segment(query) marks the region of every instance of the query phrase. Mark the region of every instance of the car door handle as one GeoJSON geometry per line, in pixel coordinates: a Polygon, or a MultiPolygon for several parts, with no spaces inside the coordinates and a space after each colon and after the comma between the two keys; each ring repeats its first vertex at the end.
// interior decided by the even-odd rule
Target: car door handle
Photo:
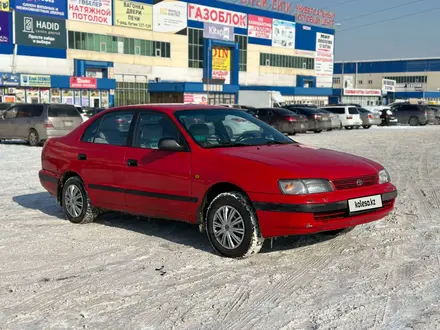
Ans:
{"type": "Polygon", "coordinates": [[[77,158],[79,159],[77,160],[86,160],[87,158],[88,157],[84,154],[78,154],[77,158]]]}
{"type": "Polygon", "coordinates": [[[127,161],[127,165],[131,167],[137,167],[138,165],[138,161],[136,160],[130,159],[127,161]]]}

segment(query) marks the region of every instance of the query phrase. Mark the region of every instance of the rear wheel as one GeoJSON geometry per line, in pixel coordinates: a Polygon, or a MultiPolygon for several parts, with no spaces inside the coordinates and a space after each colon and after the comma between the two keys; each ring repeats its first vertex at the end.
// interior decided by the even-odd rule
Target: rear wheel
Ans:
{"type": "Polygon", "coordinates": [[[264,241],[259,230],[258,222],[256,213],[247,197],[243,194],[238,192],[226,192],[218,195],[211,203],[208,209],[206,217],[206,228],[208,239],[216,251],[223,256],[231,258],[246,258],[259,252],[262,247],[264,241]]]}
{"type": "Polygon", "coordinates": [[[65,183],[63,187],[62,194],[62,201],[63,209],[68,219],[73,223],[80,224],[92,223],[99,213],[99,211],[92,206],[90,202],[89,198],[82,181],[79,177],[75,176],[68,179],[65,183]]]}
{"type": "Polygon", "coordinates": [[[314,133],[321,133],[323,131],[321,130],[314,130],[314,133]]]}
{"type": "Polygon", "coordinates": [[[350,126],[345,126],[346,131],[347,130],[350,130],[354,127],[350,126]]]}
{"type": "Polygon", "coordinates": [[[349,227],[335,230],[323,232],[319,233],[321,234],[329,236],[339,236],[347,233],[352,231],[355,227],[354,225],[353,227],[349,227]]]}
{"type": "Polygon", "coordinates": [[[31,129],[28,136],[28,141],[29,145],[34,147],[39,145],[40,143],[40,141],[38,133],[33,129],[31,129]]]}
{"type": "Polygon", "coordinates": [[[420,123],[418,118],[416,117],[411,117],[409,120],[409,125],[412,126],[419,126],[420,123]]]}
{"type": "Polygon", "coordinates": [[[365,129],[368,129],[372,126],[370,125],[366,125],[362,127],[365,129]]]}

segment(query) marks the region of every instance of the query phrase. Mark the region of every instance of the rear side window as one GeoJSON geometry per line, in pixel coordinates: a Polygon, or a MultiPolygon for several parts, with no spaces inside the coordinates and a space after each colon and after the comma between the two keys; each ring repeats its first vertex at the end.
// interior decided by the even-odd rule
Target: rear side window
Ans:
{"type": "Polygon", "coordinates": [[[325,109],[335,114],[345,114],[345,108],[341,107],[336,107],[332,108],[327,108],[325,109]]]}
{"type": "Polygon", "coordinates": [[[105,115],[101,118],[93,122],[86,130],[81,140],[87,142],[101,144],[106,144],[118,146],[125,146],[127,143],[130,127],[133,117],[133,112],[125,112],[118,111],[116,112],[112,112],[105,115]]]}
{"type": "Polygon", "coordinates": [[[57,105],[55,106],[50,106],[48,112],[48,117],[81,117],[80,113],[78,111],[75,107],[71,106],[57,105]]]}
{"type": "Polygon", "coordinates": [[[292,115],[292,111],[286,109],[278,108],[279,109],[275,109],[272,111],[281,115],[292,115]]]}
{"type": "Polygon", "coordinates": [[[39,117],[43,114],[44,106],[44,105],[40,104],[42,105],[32,105],[31,112],[31,116],[34,117],[39,117]]]}
{"type": "Polygon", "coordinates": [[[359,110],[358,112],[357,108],[353,107],[349,107],[348,110],[349,110],[349,114],[359,114],[359,110]]]}

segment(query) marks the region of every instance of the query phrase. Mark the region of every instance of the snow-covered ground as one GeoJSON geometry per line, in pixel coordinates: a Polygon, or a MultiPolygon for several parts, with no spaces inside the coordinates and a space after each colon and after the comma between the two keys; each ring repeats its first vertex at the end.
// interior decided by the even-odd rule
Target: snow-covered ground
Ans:
{"type": "Polygon", "coordinates": [[[241,261],[222,258],[213,253],[206,237],[198,232],[197,228],[188,224],[141,219],[117,215],[106,215],[97,222],[89,225],[74,225],[67,221],[53,199],[40,186],[37,174],[40,167],[40,149],[17,144],[0,144],[0,329],[257,329],[416,329],[427,330],[440,329],[440,258],[440,126],[411,129],[393,129],[383,128],[298,135],[294,139],[311,145],[332,148],[357,154],[379,161],[388,168],[400,192],[394,214],[378,222],[360,226],[344,236],[329,240],[319,235],[279,239],[252,258],[241,261]]]}

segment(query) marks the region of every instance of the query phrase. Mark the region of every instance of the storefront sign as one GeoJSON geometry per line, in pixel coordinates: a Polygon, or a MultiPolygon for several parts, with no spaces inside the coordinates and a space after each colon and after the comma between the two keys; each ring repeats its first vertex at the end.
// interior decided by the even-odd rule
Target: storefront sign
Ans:
{"type": "Polygon", "coordinates": [[[114,6],[115,14],[115,25],[118,26],[141,29],[146,30],[152,30],[152,6],[142,3],[131,1],[115,0],[114,6]]]}
{"type": "Polygon", "coordinates": [[[67,11],[67,5],[66,1],[54,0],[15,0],[15,7],[17,11],[20,11],[33,14],[51,16],[61,18],[65,18],[67,11]]]}
{"type": "Polygon", "coordinates": [[[187,3],[180,1],[161,1],[153,5],[153,31],[157,32],[174,33],[178,33],[186,29],[187,25],[187,3]]]}
{"type": "Polygon", "coordinates": [[[1,12],[0,10],[0,44],[6,44],[11,43],[11,39],[10,28],[9,21],[10,23],[9,16],[10,14],[7,12],[1,12]]]}
{"type": "Polygon", "coordinates": [[[218,47],[212,49],[212,79],[223,79],[225,84],[230,84],[230,73],[231,53],[230,49],[226,48],[216,48],[218,47]]]}
{"type": "Polygon", "coordinates": [[[259,9],[267,11],[276,12],[289,15],[294,15],[295,8],[295,4],[299,0],[219,0],[219,1],[247,7],[252,8],[259,9]]]}
{"type": "Polygon", "coordinates": [[[31,87],[50,87],[51,85],[51,76],[47,75],[35,75],[21,74],[20,77],[20,86],[31,87]]]}
{"type": "Polygon", "coordinates": [[[96,78],[86,77],[70,77],[70,88],[77,88],[92,89],[96,89],[97,87],[97,80],[96,78]]]}
{"type": "Polygon", "coordinates": [[[326,27],[334,27],[335,13],[310,7],[305,6],[298,3],[295,7],[295,21],[298,23],[304,23],[306,24],[326,27]]]}
{"type": "Polygon", "coordinates": [[[247,15],[243,13],[234,12],[218,8],[209,7],[195,4],[188,4],[188,19],[203,22],[213,23],[231,26],[242,28],[247,28],[247,15]]]}
{"type": "Polygon", "coordinates": [[[252,15],[248,15],[248,36],[251,37],[265,39],[272,39],[272,19],[270,18],[260,16],[252,15]]]}
{"type": "Polygon", "coordinates": [[[187,104],[202,104],[206,105],[208,102],[207,98],[207,94],[198,94],[188,93],[184,93],[184,103],[187,104]]]}
{"type": "Polygon", "coordinates": [[[227,41],[233,41],[234,39],[234,31],[233,27],[221,25],[210,23],[204,23],[203,37],[206,39],[215,39],[227,41]]]}
{"type": "Polygon", "coordinates": [[[272,40],[272,47],[278,47],[294,49],[295,47],[295,22],[283,21],[283,20],[273,19],[272,40]]]}
{"type": "Polygon", "coordinates": [[[20,80],[20,75],[18,74],[4,73],[0,73],[0,86],[19,86],[20,80]]]}
{"type": "Polygon", "coordinates": [[[382,79],[382,91],[385,95],[386,94],[389,92],[390,92],[394,93],[396,90],[396,81],[394,80],[386,79],[382,79]]]}
{"type": "Polygon", "coordinates": [[[2,11],[9,12],[10,10],[10,5],[9,0],[0,0],[0,11],[2,11]]]}
{"type": "Polygon", "coordinates": [[[344,95],[349,96],[381,96],[381,90],[371,89],[344,89],[344,95]]]}
{"type": "Polygon", "coordinates": [[[112,0],[68,0],[68,17],[70,20],[81,21],[90,23],[94,23],[106,25],[112,25],[112,0]]]}
{"type": "Polygon", "coordinates": [[[66,24],[64,19],[54,19],[48,17],[24,14],[20,12],[15,12],[15,36],[16,44],[28,46],[51,48],[57,48],[66,49],[67,45],[66,38],[66,24]]]}
{"type": "Polygon", "coordinates": [[[0,96],[1,102],[8,103],[15,103],[16,101],[16,97],[13,95],[3,95],[5,96],[0,96]]]}
{"type": "Polygon", "coordinates": [[[334,42],[334,35],[327,34],[318,32],[316,35],[316,45],[315,64],[316,86],[318,88],[332,88],[333,84],[333,80],[334,42]]]}

